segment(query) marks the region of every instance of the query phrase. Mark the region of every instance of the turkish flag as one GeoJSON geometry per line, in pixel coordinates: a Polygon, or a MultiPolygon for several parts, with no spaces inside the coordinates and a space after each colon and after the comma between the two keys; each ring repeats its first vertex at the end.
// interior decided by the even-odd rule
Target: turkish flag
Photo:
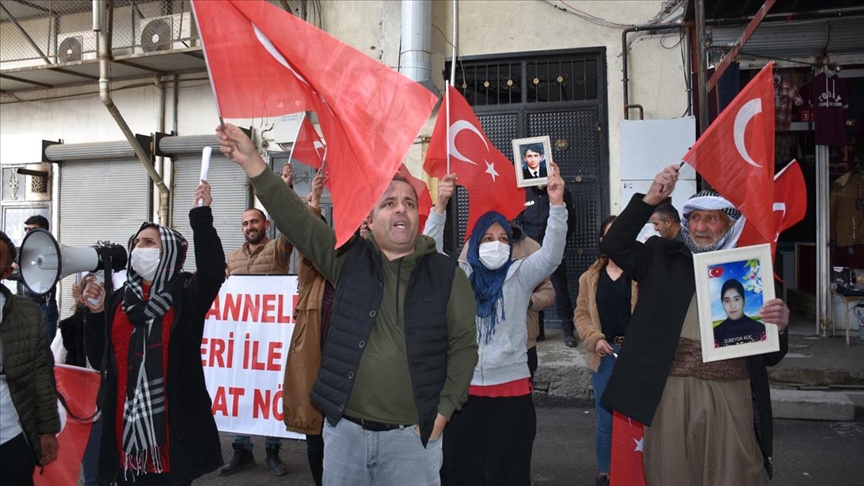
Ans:
{"type": "Polygon", "coordinates": [[[96,399],[100,384],[100,376],[98,372],[80,367],[56,364],[54,370],[57,392],[65,400],[66,408],[58,400],[58,406],[61,419],[61,430],[58,436],[59,449],[56,460],[45,467],[42,475],[38,466],[34,474],[34,482],[36,486],[74,485],[77,483],[83,455],[89,440],[92,418],[96,411],[96,399]]]}
{"type": "Polygon", "coordinates": [[[770,243],[772,247],[772,259],[776,254],[776,248],[779,234],[802,220],[806,216],[807,208],[807,192],[804,177],[797,160],[793,160],[774,176],[774,202],[772,206],[774,230],[772,239],[766,240],[752,228],[748,219],[739,239],[739,247],[770,243]]]}
{"type": "Polygon", "coordinates": [[[646,486],[643,461],[643,447],[644,429],[643,424],[614,410],[613,416],[611,456],[610,486],[646,486]]]}
{"type": "Polygon", "coordinates": [[[773,77],[773,63],[769,63],[747,85],[714,121],[682,159],[689,164],[718,192],[738,208],[755,231],[763,237],[764,241],[770,241],[775,233],[772,215],[774,160],[775,112],[773,77]]]}
{"type": "Polygon", "coordinates": [[[438,100],[426,88],[319,29],[281,9],[261,0],[193,0],[192,3],[220,115],[231,118],[269,117],[304,111],[316,111],[328,150],[328,160],[337,247],[351,237],[385,190],[438,100]]]}
{"type": "Polygon", "coordinates": [[[488,211],[497,211],[509,220],[513,219],[524,209],[525,191],[517,186],[514,164],[488,140],[474,112],[463,96],[453,86],[448,86],[450,131],[448,140],[446,103],[439,112],[437,121],[429,146],[424,165],[425,171],[432,176],[441,179],[446,175],[448,152],[453,163],[450,170],[459,176],[459,184],[467,189],[469,200],[469,211],[466,232],[466,239],[470,234],[477,219],[488,211]]]}
{"type": "Polygon", "coordinates": [[[418,232],[422,234],[427,219],[431,210],[433,203],[428,186],[424,181],[414,176],[403,163],[397,173],[397,175],[404,177],[414,189],[418,197],[418,213],[419,217],[418,232]]]}
{"type": "Polygon", "coordinates": [[[295,159],[308,166],[318,169],[322,167],[327,151],[325,144],[323,143],[308,117],[304,116],[297,136],[292,148],[290,158],[295,159]]]}

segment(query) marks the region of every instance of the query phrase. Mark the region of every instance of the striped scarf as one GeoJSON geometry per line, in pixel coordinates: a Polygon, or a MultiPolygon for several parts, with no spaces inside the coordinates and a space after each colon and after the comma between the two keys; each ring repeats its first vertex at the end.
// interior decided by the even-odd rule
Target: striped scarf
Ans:
{"type": "MultiPolygon", "coordinates": [[[[173,304],[172,290],[181,279],[173,279],[181,273],[185,260],[188,243],[182,235],[172,229],[145,222],[136,234],[149,227],[157,228],[160,234],[162,249],[160,261],[148,297],[144,296],[143,278],[131,267],[131,258],[127,270],[127,281],[122,306],[123,311],[133,326],[128,350],[126,395],[123,412],[122,450],[121,461],[124,470],[140,474],[151,472],[160,473],[164,471],[163,464],[168,444],[168,433],[166,413],[165,374],[163,367],[163,326],[171,326],[163,317],[173,304]]],[[[134,245],[134,236],[129,245],[130,255],[134,245]]]]}

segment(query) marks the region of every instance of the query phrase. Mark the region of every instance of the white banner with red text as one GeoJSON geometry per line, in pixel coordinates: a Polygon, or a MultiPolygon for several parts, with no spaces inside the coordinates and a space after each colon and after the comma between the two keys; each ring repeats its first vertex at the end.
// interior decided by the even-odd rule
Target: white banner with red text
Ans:
{"type": "Polygon", "coordinates": [[[294,438],[305,438],[302,434],[287,432],[282,421],[282,394],[283,372],[289,350],[290,340],[294,326],[293,313],[297,297],[297,277],[290,276],[235,275],[226,280],[206,317],[201,349],[201,354],[207,386],[213,403],[212,410],[219,431],[248,435],[294,438]]]}

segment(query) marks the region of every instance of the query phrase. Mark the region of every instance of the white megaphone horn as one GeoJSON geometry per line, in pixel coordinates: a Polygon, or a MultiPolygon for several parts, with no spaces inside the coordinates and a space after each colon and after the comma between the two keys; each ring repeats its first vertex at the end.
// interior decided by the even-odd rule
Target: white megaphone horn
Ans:
{"type": "Polygon", "coordinates": [[[125,268],[127,260],[126,250],[120,245],[108,243],[84,248],[61,245],[49,232],[42,229],[34,229],[28,232],[21,244],[19,262],[21,280],[30,291],[38,295],[46,294],[61,279],[69,275],[80,272],[90,272],[103,269],[110,263],[111,271],[125,268]]]}

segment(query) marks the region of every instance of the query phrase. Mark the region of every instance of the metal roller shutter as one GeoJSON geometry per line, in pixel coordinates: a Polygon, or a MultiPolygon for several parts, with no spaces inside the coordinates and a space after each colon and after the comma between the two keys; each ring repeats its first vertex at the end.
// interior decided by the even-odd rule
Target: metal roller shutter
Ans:
{"type": "MultiPolygon", "coordinates": [[[[149,178],[146,171],[137,159],[115,159],[117,160],[83,161],[61,165],[59,172],[60,189],[59,214],[59,231],[57,235],[61,244],[76,247],[86,247],[95,244],[97,240],[110,241],[124,246],[143,222],[148,220],[149,178]]],[[[72,276],[61,281],[58,303],[62,316],[69,316],[72,307],[71,284],[75,282],[72,276]]]]}
{"type": "MultiPolygon", "coordinates": [[[[211,185],[213,200],[212,207],[214,218],[214,225],[220,237],[227,259],[227,254],[242,245],[245,241],[241,229],[242,212],[249,206],[249,192],[247,179],[243,170],[235,164],[224,159],[216,152],[213,156],[207,180],[211,185]]],[[[188,212],[192,207],[195,189],[199,183],[201,159],[200,154],[202,147],[198,147],[194,154],[190,153],[178,156],[174,161],[172,217],[173,227],[189,240],[190,248],[184,268],[188,271],[195,271],[194,246],[191,227],[189,223],[188,212]]],[[[169,138],[178,139],[182,137],[167,137],[163,142],[169,138]]]]}

